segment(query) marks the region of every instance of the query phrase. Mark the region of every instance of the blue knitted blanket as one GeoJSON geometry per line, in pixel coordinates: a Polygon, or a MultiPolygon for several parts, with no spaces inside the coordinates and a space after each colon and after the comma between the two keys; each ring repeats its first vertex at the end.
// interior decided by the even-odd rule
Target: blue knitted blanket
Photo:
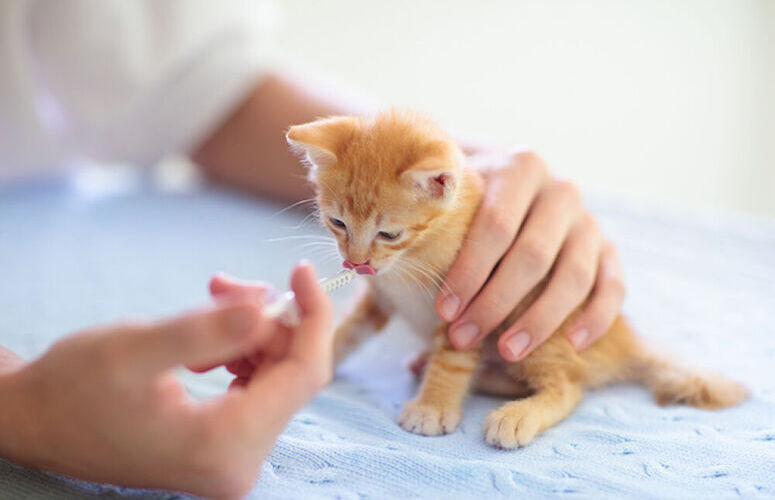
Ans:
{"type": "MultiPolygon", "coordinates": [[[[405,365],[417,345],[399,320],[340,367],[336,381],[291,421],[266,463],[249,498],[494,498],[498,497],[647,498],[773,498],[775,490],[775,223],[747,216],[640,205],[600,196],[591,196],[592,207],[619,248],[630,290],[624,310],[643,335],[695,364],[721,371],[749,385],[754,397],[740,407],[710,413],[684,407],[658,408],[644,389],[629,385],[594,390],[570,417],[519,451],[501,451],[488,447],[481,438],[482,420],[503,401],[478,395],[470,398],[460,430],[445,437],[421,437],[403,431],[394,422],[403,402],[414,394],[415,384],[405,365]]],[[[206,302],[206,281],[216,270],[284,285],[293,263],[302,256],[321,261],[300,247],[304,239],[273,240],[278,237],[319,233],[314,223],[300,224],[299,214],[278,211],[278,207],[209,189],[186,193],[161,192],[145,186],[109,196],[79,193],[64,183],[0,189],[0,343],[28,358],[36,356],[62,334],[89,325],[131,316],[158,316],[206,302]]],[[[154,498],[182,497],[177,493],[142,491],[83,482],[22,468],[0,460],[0,498],[87,498],[95,496],[154,498]]],[[[222,369],[203,375],[180,372],[189,390],[200,398],[223,392],[229,378],[222,369]]],[[[338,267],[332,263],[320,272],[330,274],[338,267]]],[[[340,304],[348,294],[343,290],[335,295],[340,304]]]]}

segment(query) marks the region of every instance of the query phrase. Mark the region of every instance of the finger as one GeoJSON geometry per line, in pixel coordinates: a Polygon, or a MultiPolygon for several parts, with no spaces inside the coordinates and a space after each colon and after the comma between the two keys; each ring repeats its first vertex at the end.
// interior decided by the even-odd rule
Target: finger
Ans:
{"type": "Polygon", "coordinates": [[[279,334],[270,342],[267,345],[263,346],[261,350],[251,354],[248,358],[254,366],[259,366],[265,361],[271,363],[275,363],[284,359],[288,356],[292,345],[295,333],[291,330],[287,329],[284,334],[279,334]]]}
{"type": "MultiPolygon", "coordinates": [[[[271,289],[269,285],[259,282],[253,282],[238,280],[221,273],[212,277],[209,283],[209,290],[217,302],[231,301],[240,299],[253,300],[260,304],[264,304],[271,289]]],[[[204,365],[202,366],[187,366],[188,369],[197,373],[203,373],[219,367],[222,363],[204,365]]]]}
{"type": "Polygon", "coordinates": [[[554,181],[539,194],[516,241],[496,270],[493,276],[460,317],[450,326],[450,340],[456,348],[471,348],[504,321],[515,308],[526,296],[550,271],[573,224],[581,214],[580,194],[571,183],[554,181]]]}
{"type": "Polygon", "coordinates": [[[255,369],[255,366],[246,358],[242,358],[230,362],[225,365],[226,370],[231,373],[239,377],[246,378],[250,378],[250,377],[255,369]]]}
{"type": "Polygon", "coordinates": [[[228,387],[228,390],[239,389],[247,387],[249,383],[250,379],[248,378],[240,377],[236,377],[236,378],[232,380],[228,387]]]}
{"type": "Polygon", "coordinates": [[[441,318],[450,322],[457,318],[485,283],[498,262],[510,247],[532,202],[546,178],[546,170],[542,163],[529,158],[518,162],[512,167],[496,171],[489,177],[484,197],[457,257],[445,276],[445,285],[436,298],[436,311],[441,318]]]}
{"type": "MultiPolygon", "coordinates": [[[[260,365],[265,359],[265,355],[263,351],[257,351],[252,353],[247,356],[247,360],[255,367],[260,365]]],[[[273,343],[279,340],[280,334],[275,338],[273,343]]]]}
{"type": "MultiPolygon", "coordinates": [[[[230,300],[243,299],[256,300],[261,303],[269,299],[273,292],[269,285],[259,282],[242,281],[222,274],[217,274],[211,279],[209,288],[212,294],[218,299],[230,300]]],[[[290,341],[290,337],[275,336],[273,340],[265,346],[264,350],[254,352],[244,359],[253,364],[251,371],[261,362],[253,358],[263,359],[265,355],[273,359],[283,358],[288,350],[288,345],[290,341]]],[[[226,364],[226,369],[236,375],[241,375],[231,369],[238,369],[245,373],[244,366],[240,360],[234,360],[226,364]]],[[[222,364],[217,364],[204,367],[188,367],[193,371],[200,373],[216,368],[222,364]]]]}
{"type": "Polygon", "coordinates": [[[545,289],[520,318],[502,334],[498,342],[499,351],[506,360],[515,361],[523,358],[550,336],[588,296],[593,285],[598,264],[602,240],[599,230],[592,216],[585,216],[572,229],[558,259],[556,267],[545,289]]]}
{"type": "Polygon", "coordinates": [[[210,293],[216,298],[224,296],[246,298],[248,298],[263,302],[267,293],[271,287],[265,283],[244,281],[235,279],[224,274],[217,274],[211,278],[209,285],[210,293]]]}
{"type": "Polygon", "coordinates": [[[601,251],[600,261],[595,286],[587,303],[569,330],[568,339],[577,350],[582,350],[601,338],[610,328],[620,311],[625,295],[625,289],[623,276],[615,249],[610,242],[606,242],[601,251]]]}
{"type": "Polygon", "coordinates": [[[330,380],[332,370],[333,330],[331,325],[333,313],[331,304],[318,282],[313,269],[307,264],[301,264],[294,272],[291,283],[301,314],[301,324],[294,329],[292,342],[287,357],[251,380],[244,394],[229,411],[239,420],[243,416],[250,416],[248,420],[242,419],[243,424],[255,429],[257,425],[254,416],[259,414],[263,417],[262,424],[269,428],[281,430],[289,418],[330,380]]]}
{"type": "Polygon", "coordinates": [[[329,368],[332,362],[333,336],[332,326],[333,310],[330,300],[320,285],[315,272],[311,265],[306,262],[296,267],[291,279],[291,288],[294,292],[296,301],[301,314],[301,321],[299,326],[295,329],[289,352],[290,355],[312,366],[324,366],[329,368]]]}
{"type": "Polygon", "coordinates": [[[236,375],[249,377],[256,369],[266,359],[273,361],[284,358],[287,354],[292,335],[288,332],[284,326],[276,324],[274,333],[260,345],[260,349],[250,351],[245,355],[238,359],[227,360],[204,368],[200,368],[188,366],[189,370],[200,373],[216,368],[223,365],[228,371],[236,375]],[[243,365],[244,361],[248,365],[243,365]]]}
{"type": "Polygon", "coordinates": [[[265,343],[273,334],[276,328],[273,321],[262,316],[260,309],[254,303],[241,301],[192,312],[170,320],[166,320],[143,326],[131,328],[123,337],[126,343],[124,347],[130,355],[152,372],[183,364],[190,366],[206,366],[222,363],[242,356],[258,345],[265,343]]]}
{"type": "Polygon", "coordinates": [[[224,363],[210,363],[206,365],[196,366],[198,365],[192,365],[186,364],[185,367],[189,370],[195,373],[205,373],[219,367],[224,363]]]}

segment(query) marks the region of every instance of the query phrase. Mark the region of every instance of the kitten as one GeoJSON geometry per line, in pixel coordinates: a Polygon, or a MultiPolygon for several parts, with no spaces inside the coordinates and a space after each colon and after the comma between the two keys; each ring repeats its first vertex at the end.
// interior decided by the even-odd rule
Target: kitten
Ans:
{"type": "Polygon", "coordinates": [[[616,381],[637,381],[649,387],[660,405],[679,403],[712,410],[736,404],[748,397],[743,386],[718,376],[696,373],[650,352],[620,315],[603,338],[582,352],[575,351],[563,335],[573,316],[527,358],[517,363],[504,362],[496,350],[497,336],[537,298],[547,281],[538,284],[503,324],[476,348],[468,351],[455,350],[448,340],[447,325],[435,315],[434,298],[443,276],[455,258],[482,197],[482,181],[476,172],[468,167],[460,148],[430,121],[416,114],[394,110],[371,117],[332,117],[289,128],[286,138],[291,146],[309,166],[309,178],[315,185],[321,222],[335,236],[346,267],[353,267],[366,276],[369,286],[352,313],[339,326],[336,333],[336,359],[340,361],[374,333],[382,329],[393,314],[401,315],[428,344],[429,355],[417,397],[405,404],[398,420],[403,429],[426,436],[453,432],[460,422],[464,399],[469,390],[518,398],[491,413],[483,425],[487,443],[506,449],[527,445],[536,435],[565,418],[581,400],[585,389],[616,381]]]}

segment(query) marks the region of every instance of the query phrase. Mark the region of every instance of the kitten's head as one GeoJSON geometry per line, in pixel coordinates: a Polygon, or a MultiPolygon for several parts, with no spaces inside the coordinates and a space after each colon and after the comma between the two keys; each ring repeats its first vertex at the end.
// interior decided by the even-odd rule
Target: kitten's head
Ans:
{"type": "Polygon", "coordinates": [[[315,184],[321,221],[336,238],[346,266],[370,274],[386,272],[402,255],[420,243],[424,236],[433,231],[440,215],[455,205],[463,157],[459,148],[430,121],[413,113],[392,110],[367,118],[345,116],[327,118],[289,128],[287,139],[293,150],[303,158],[309,167],[309,178],[315,184]]]}

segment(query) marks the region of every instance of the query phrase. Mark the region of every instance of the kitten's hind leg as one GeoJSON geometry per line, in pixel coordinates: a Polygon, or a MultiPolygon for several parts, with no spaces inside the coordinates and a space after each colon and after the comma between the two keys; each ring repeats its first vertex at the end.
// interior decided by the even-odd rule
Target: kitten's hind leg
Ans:
{"type": "Polygon", "coordinates": [[[445,324],[436,331],[434,338],[434,347],[426,365],[422,383],[417,396],[412,400],[406,403],[398,419],[399,424],[406,430],[423,435],[437,435],[450,433],[456,429],[460,422],[463,402],[476,371],[479,358],[479,350],[458,351],[450,344],[447,335],[447,327],[445,324]]]}
{"type": "Polygon", "coordinates": [[[531,396],[524,399],[507,403],[491,413],[486,419],[483,429],[485,439],[488,444],[502,448],[509,449],[524,446],[534,439],[536,435],[565,418],[576,406],[581,400],[583,393],[583,388],[579,383],[571,382],[565,375],[558,374],[550,381],[541,381],[535,385],[535,393],[531,396]]]}

